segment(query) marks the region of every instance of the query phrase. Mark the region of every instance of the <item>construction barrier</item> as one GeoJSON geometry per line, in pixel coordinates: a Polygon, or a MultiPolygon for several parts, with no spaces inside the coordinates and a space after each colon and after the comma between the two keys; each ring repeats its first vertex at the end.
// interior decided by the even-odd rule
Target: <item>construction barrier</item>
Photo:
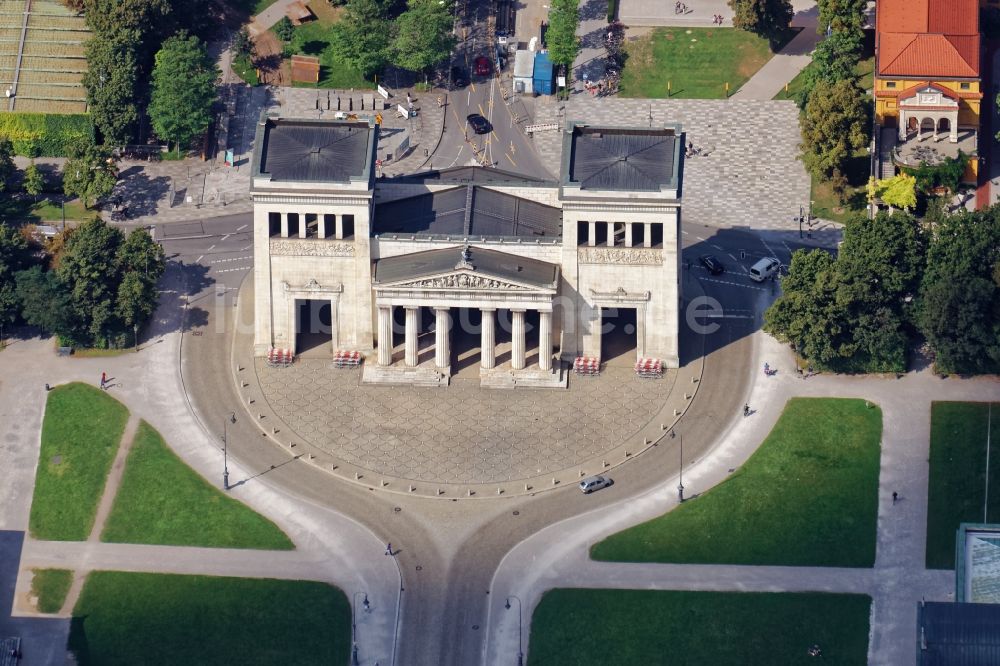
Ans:
{"type": "Polygon", "coordinates": [[[581,357],[575,357],[573,368],[575,373],[579,375],[592,376],[600,375],[600,358],[590,357],[581,357]]]}
{"type": "Polygon", "coordinates": [[[640,358],[635,365],[635,371],[640,377],[647,378],[658,378],[662,377],[662,363],[659,359],[647,358],[640,358]]]}
{"type": "Polygon", "coordinates": [[[294,354],[291,350],[283,349],[277,349],[273,348],[268,351],[267,358],[268,365],[274,367],[288,367],[294,362],[294,354]]]}
{"type": "Polygon", "coordinates": [[[363,357],[360,352],[353,351],[337,350],[334,355],[334,365],[338,368],[354,368],[360,366],[363,357]]]}

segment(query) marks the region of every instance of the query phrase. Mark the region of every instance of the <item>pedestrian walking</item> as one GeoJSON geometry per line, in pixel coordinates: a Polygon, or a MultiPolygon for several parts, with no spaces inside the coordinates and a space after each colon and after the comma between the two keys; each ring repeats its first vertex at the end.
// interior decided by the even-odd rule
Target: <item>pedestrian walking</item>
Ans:
{"type": "Polygon", "coordinates": [[[680,14],[681,2],[678,0],[675,4],[675,14],[680,14]]]}
{"type": "Polygon", "coordinates": [[[103,389],[105,388],[107,380],[106,372],[102,372],[101,377],[100,384],[100,388],[103,389]]]}
{"type": "Polygon", "coordinates": [[[743,412],[744,417],[748,417],[750,413],[750,409],[748,405],[748,404],[745,403],[744,407],[743,412]]]}
{"type": "Polygon", "coordinates": [[[387,543],[384,555],[389,556],[393,555],[393,552],[391,542],[390,542],[388,543],[387,543]]]}
{"type": "Polygon", "coordinates": [[[898,499],[898,493],[895,491],[893,491],[892,496],[892,503],[895,505],[898,499]]]}

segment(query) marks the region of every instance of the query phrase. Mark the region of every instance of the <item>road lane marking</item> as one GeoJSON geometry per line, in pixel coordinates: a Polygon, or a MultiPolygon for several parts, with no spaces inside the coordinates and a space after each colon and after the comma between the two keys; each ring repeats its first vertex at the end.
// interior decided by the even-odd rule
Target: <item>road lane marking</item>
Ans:
{"type": "Polygon", "coordinates": [[[505,153],[505,156],[515,168],[518,167],[516,163],[509,154],[505,153]]]}
{"type": "Polygon", "coordinates": [[[248,226],[250,225],[246,224],[243,224],[245,225],[242,225],[236,229],[236,232],[242,231],[244,229],[248,226]]]}
{"type": "Polygon", "coordinates": [[[204,255],[200,255],[195,261],[195,263],[199,263],[204,257],[204,255]]]}
{"type": "Polygon", "coordinates": [[[761,291],[765,291],[765,289],[763,288],[736,282],[707,278],[697,278],[702,282],[707,282],[725,285],[733,286],[761,291]]]}
{"type": "Polygon", "coordinates": [[[216,246],[216,244],[213,244],[213,245],[209,247],[207,251],[213,251],[216,246]]]}

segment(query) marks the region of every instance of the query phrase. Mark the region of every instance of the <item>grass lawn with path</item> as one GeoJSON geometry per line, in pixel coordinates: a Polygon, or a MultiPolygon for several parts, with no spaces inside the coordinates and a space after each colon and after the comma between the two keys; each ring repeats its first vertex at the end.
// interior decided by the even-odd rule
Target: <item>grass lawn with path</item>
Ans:
{"type": "Polygon", "coordinates": [[[631,590],[558,589],[547,592],[533,613],[530,631],[529,666],[550,666],[584,664],[783,664],[866,664],[871,598],[863,595],[809,593],[737,593],[631,590]],[[821,658],[810,656],[807,651],[814,645],[820,646],[821,658]]]}
{"type": "Polygon", "coordinates": [[[879,407],[858,399],[814,398],[791,398],[769,436],[747,462],[721,483],[662,516],[611,536],[591,548],[594,560],[642,562],[850,567],[870,567],[874,564],[875,552],[882,416],[879,407]]]}
{"type": "MultiPolygon", "coordinates": [[[[11,222],[20,221],[37,224],[62,221],[63,209],[59,202],[43,197],[36,201],[29,196],[20,195],[16,197],[4,196],[0,198],[0,216],[11,222]]],[[[65,216],[67,221],[84,221],[98,215],[98,211],[86,209],[78,198],[65,202],[65,216]]]]}
{"type": "Polygon", "coordinates": [[[37,598],[36,608],[40,613],[56,613],[61,609],[72,582],[74,572],[64,569],[32,569],[31,594],[37,598]]]}
{"type": "Polygon", "coordinates": [[[101,536],[101,541],[110,542],[232,548],[293,549],[294,545],[274,523],[212,486],[177,457],[167,446],[158,432],[143,420],[139,426],[113,506],[101,536]]]}
{"type": "Polygon", "coordinates": [[[96,571],[88,576],[75,609],[68,642],[80,665],[129,666],[154,663],[160,666],[203,664],[288,664],[298,666],[348,664],[350,648],[351,610],[345,594],[335,587],[319,582],[96,571]]]}
{"type": "Polygon", "coordinates": [[[670,82],[670,97],[706,99],[726,98],[725,84],[729,82],[729,94],[733,93],[774,56],[767,40],[741,30],[672,27],[657,29],[633,42],[627,42],[627,59],[624,66],[620,86],[620,95],[624,97],[647,98],[666,98],[670,82]]]}
{"type": "Polygon", "coordinates": [[[55,387],[48,395],[41,436],[41,447],[28,528],[33,538],[45,540],[85,540],[89,535],[106,480],[128,418],[128,410],[116,400],[97,388],[83,383],[73,383],[55,387]]]}
{"type": "MultiPolygon", "coordinates": [[[[955,565],[956,532],[962,522],[979,523],[984,522],[984,501],[986,497],[987,431],[1000,432],[1000,403],[992,403],[992,412],[998,420],[998,427],[990,429],[991,403],[947,402],[933,402],[931,410],[931,431],[927,526],[926,567],[934,569],[953,569],[955,565]]],[[[1000,474],[1000,452],[991,446],[989,470],[989,495],[986,518],[988,523],[1000,520],[1000,474]]]]}

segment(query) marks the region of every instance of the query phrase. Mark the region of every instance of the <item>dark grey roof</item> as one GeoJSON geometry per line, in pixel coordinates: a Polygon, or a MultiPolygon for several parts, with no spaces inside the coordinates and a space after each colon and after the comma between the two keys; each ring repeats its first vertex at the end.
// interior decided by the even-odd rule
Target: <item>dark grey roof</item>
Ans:
{"type": "Polygon", "coordinates": [[[372,134],[376,129],[363,122],[292,120],[281,119],[268,119],[264,130],[259,168],[260,173],[268,175],[276,181],[348,182],[353,179],[366,179],[372,142],[372,134]]]}
{"type": "Polygon", "coordinates": [[[569,182],[578,183],[582,189],[620,191],[656,191],[672,182],[675,170],[674,164],[678,138],[672,129],[654,128],[642,129],[584,127],[573,127],[568,177],[569,182]]]}
{"type": "Polygon", "coordinates": [[[463,270],[485,277],[514,282],[542,288],[555,289],[559,278],[559,266],[551,263],[479,247],[468,247],[468,254],[463,256],[465,248],[461,246],[420,252],[381,259],[376,262],[374,282],[379,285],[447,274],[463,270]]]}
{"type": "Polygon", "coordinates": [[[918,606],[917,666],[994,666],[1000,663],[1000,604],[988,604],[937,602],[927,602],[918,606]]]}
{"type": "Polygon", "coordinates": [[[554,185],[554,182],[500,169],[477,166],[462,166],[403,175],[397,176],[387,180],[393,181],[418,182],[430,181],[464,183],[523,184],[543,184],[554,185]]]}
{"type": "Polygon", "coordinates": [[[373,233],[378,234],[400,233],[484,237],[525,237],[530,238],[562,236],[561,210],[529,200],[471,184],[464,187],[448,189],[375,205],[373,233]]]}

